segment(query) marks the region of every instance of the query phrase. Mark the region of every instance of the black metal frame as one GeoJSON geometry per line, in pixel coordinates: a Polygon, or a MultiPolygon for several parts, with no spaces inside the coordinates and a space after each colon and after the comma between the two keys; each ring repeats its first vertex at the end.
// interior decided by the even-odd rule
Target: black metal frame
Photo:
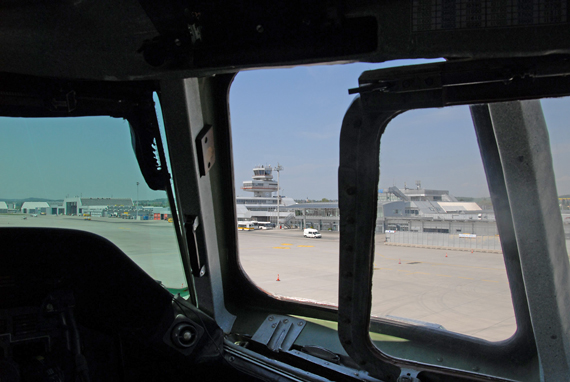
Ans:
{"type": "Polygon", "coordinates": [[[437,375],[444,380],[451,378],[467,378],[473,380],[497,380],[523,377],[522,373],[538,373],[540,363],[526,293],[515,232],[508,196],[492,124],[483,122],[490,117],[482,108],[487,106],[474,107],[472,111],[490,190],[497,213],[497,222],[502,244],[517,322],[517,332],[510,339],[495,343],[453,333],[377,319],[371,322],[370,314],[374,251],[374,232],[376,219],[380,140],[387,125],[398,114],[415,109],[530,99],[570,94],[570,80],[566,75],[570,70],[569,60],[565,57],[552,56],[539,59],[525,59],[449,62],[364,72],[359,80],[360,87],[350,92],[360,94],[349,108],[343,121],[340,140],[339,203],[341,215],[339,302],[339,337],[345,349],[357,363],[382,380],[394,380],[406,369],[420,371],[430,381],[429,375],[437,375]],[[410,339],[410,347],[420,347],[449,361],[436,366],[435,357],[432,362],[392,357],[379,350],[370,339],[369,330],[410,339]],[[473,365],[477,365],[478,374],[467,370],[474,370],[473,365]]]}

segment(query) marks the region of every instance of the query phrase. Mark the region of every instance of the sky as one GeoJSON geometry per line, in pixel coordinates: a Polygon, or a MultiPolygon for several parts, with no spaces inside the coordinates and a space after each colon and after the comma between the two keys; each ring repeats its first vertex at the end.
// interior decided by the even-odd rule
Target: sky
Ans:
{"type": "MultiPolygon", "coordinates": [[[[252,195],[240,189],[243,181],[250,180],[256,165],[283,165],[280,180],[281,194],[298,199],[337,199],[337,174],[339,158],[339,138],[342,119],[354,97],[347,90],[358,86],[358,77],[365,70],[427,62],[421,61],[398,61],[387,64],[353,64],[247,71],[238,74],[230,90],[230,108],[232,128],[236,195],[252,195]]],[[[124,120],[107,117],[42,119],[0,118],[0,200],[34,197],[60,200],[67,196],[131,198],[145,200],[167,197],[164,192],[151,191],[146,185],[138,167],[132,148],[128,124],[124,120]]],[[[449,190],[455,196],[488,197],[488,191],[471,119],[467,106],[407,112],[399,116],[389,124],[381,143],[381,177],[379,188],[414,186],[419,180],[424,188],[449,190]]],[[[566,164],[570,162],[570,131],[569,127],[570,99],[549,99],[541,101],[549,129],[559,195],[570,194],[570,176],[566,164]]]]}
{"type": "MultiPolygon", "coordinates": [[[[298,199],[337,199],[337,174],[339,159],[339,138],[342,118],[355,96],[348,94],[348,89],[358,87],[358,76],[365,70],[394,66],[424,63],[428,60],[407,61],[379,64],[357,64],[321,66],[242,72],[238,74],[231,88],[230,97],[236,189],[237,195],[245,196],[249,194],[240,189],[243,181],[251,179],[253,166],[280,163],[284,169],[280,175],[281,194],[298,199]]],[[[486,197],[489,193],[471,117],[467,106],[411,111],[398,116],[389,124],[381,142],[380,170],[380,189],[392,186],[414,188],[417,180],[424,188],[449,190],[454,196],[486,197]]],[[[551,99],[541,101],[549,129],[559,194],[570,194],[570,180],[566,164],[570,159],[569,99],[551,99]]]]}

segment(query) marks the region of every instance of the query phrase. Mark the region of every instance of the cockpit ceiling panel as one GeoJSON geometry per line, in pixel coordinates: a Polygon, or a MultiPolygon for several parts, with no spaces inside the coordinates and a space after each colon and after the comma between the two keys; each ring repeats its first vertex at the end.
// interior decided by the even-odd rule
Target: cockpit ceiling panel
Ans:
{"type": "Polygon", "coordinates": [[[229,1],[135,1],[85,0],[48,3],[38,1],[14,2],[2,6],[0,14],[0,72],[74,79],[113,80],[134,80],[199,76],[251,68],[317,63],[359,61],[378,62],[395,59],[440,57],[453,58],[491,58],[511,56],[536,56],[550,54],[570,54],[567,0],[534,1],[528,9],[502,8],[503,1],[458,1],[450,2],[414,0],[365,2],[352,0],[340,1],[316,0],[308,3],[300,0],[274,1],[264,8],[253,0],[229,1]]]}

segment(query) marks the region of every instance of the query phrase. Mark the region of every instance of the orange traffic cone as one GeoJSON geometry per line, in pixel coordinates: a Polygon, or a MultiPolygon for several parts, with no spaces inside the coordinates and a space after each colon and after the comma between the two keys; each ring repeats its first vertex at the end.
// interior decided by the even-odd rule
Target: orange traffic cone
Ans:
{"type": "Polygon", "coordinates": [[[472,253],[474,252],[472,248],[471,254],[472,253]]]}
{"type": "Polygon", "coordinates": [[[279,275],[279,273],[276,281],[280,281],[279,275]]]}
{"type": "Polygon", "coordinates": [[[447,258],[448,257],[447,252],[445,256],[447,258]]]}
{"type": "Polygon", "coordinates": [[[399,263],[397,264],[401,264],[401,260],[399,258],[399,263]]]}

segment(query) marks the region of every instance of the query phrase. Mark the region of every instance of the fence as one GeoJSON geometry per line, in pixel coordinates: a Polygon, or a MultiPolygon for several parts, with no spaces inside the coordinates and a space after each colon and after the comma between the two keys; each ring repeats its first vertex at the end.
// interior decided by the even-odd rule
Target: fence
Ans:
{"type": "MultiPolygon", "coordinates": [[[[426,246],[448,247],[474,249],[495,250],[502,250],[499,236],[496,230],[496,224],[492,223],[477,222],[469,227],[471,232],[466,230],[466,223],[448,223],[445,228],[428,228],[426,223],[423,231],[417,230],[407,230],[399,231],[386,229],[386,243],[393,243],[426,246]],[[440,231],[438,232],[425,232],[425,230],[440,231]]],[[[414,227],[411,223],[408,227],[414,227]]]]}

